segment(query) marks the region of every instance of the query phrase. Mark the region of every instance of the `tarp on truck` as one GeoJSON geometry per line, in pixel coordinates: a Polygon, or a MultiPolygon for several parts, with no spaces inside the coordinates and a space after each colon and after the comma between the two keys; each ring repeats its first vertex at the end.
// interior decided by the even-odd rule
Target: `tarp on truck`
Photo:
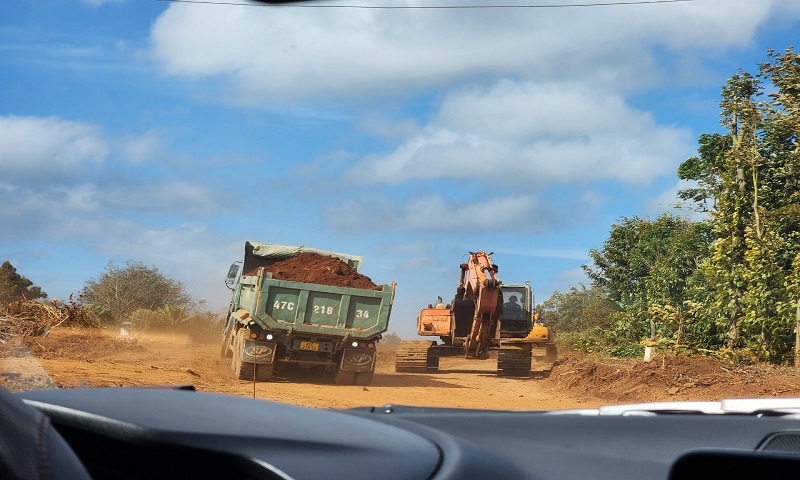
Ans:
{"type": "Polygon", "coordinates": [[[257,266],[263,266],[265,260],[270,263],[289,258],[297,255],[301,253],[314,253],[326,256],[332,256],[340,259],[345,262],[356,271],[358,271],[363,261],[363,256],[352,255],[334,252],[302,246],[292,246],[246,241],[245,246],[244,272],[246,272],[257,266]]]}

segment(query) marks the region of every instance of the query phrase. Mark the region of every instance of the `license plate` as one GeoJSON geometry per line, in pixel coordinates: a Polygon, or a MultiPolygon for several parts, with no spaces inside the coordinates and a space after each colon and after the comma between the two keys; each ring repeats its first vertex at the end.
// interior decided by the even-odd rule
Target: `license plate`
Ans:
{"type": "Polygon", "coordinates": [[[541,356],[545,356],[547,353],[547,349],[543,347],[539,347],[541,348],[533,348],[532,351],[532,356],[537,357],[541,356]]]}
{"type": "Polygon", "coordinates": [[[304,350],[315,351],[319,351],[320,345],[319,343],[315,342],[311,342],[301,341],[299,347],[299,349],[304,350]]]}

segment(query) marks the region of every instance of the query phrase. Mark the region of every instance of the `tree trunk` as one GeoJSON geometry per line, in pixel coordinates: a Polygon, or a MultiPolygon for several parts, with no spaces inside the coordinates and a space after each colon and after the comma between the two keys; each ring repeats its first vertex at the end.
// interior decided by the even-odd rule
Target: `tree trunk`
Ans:
{"type": "Polygon", "coordinates": [[[729,330],[728,337],[728,343],[730,348],[734,348],[737,346],[739,339],[738,316],[735,309],[730,312],[729,330]]]}
{"type": "Polygon", "coordinates": [[[796,314],[795,337],[794,365],[796,368],[800,366],[800,297],[797,302],[796,314]]]}

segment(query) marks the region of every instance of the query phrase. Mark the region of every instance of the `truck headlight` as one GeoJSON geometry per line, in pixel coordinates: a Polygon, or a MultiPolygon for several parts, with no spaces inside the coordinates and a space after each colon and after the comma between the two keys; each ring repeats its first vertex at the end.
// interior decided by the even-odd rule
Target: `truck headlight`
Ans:
{"type": "Polygon", "coordinates": [[[270,341],[273,340],[274,337],[273,334],[268,334],[265,336],[266,340],[270,341]]]}

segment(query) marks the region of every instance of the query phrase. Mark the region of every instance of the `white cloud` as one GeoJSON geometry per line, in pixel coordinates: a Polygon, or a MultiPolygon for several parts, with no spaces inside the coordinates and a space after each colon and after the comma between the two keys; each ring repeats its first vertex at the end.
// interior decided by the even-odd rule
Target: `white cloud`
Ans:
{"type": "Polygon", "coordinates": [[[0,210],[0,224],[9,227],[1,229],[2,237],[23,238],[44,232],[60,239],[66,238],[64,229],[70,230],[76,226],[80,229],[81,219],[94,214],[98,207],[96,188],[92,185],[85,184],[73,187],[52,187],[44,189],[4,185],[0,190],[0,201],[5,207],[0,210]]]}
{"type": "Polygon", "coordinates": [[[369,117],[360,119],[357,125],[363,130],[369,132],[380,137],[389,139],[404,138],[411,136],[419,132],[420,128],[415,119],[407,119],[396,121],[390,120],[373,115],[369,117]]]}
{"type": "Polygon", "coordinates": [[[176,213],[189,216],[204,216],[219,212],[221,208],[222,197],[216,192],[204,186],[181,181],[155,182],[147,184],[130,183],[107,186],[99,196],[104,206],[112,209],[158,213],[176,213]]]}
{"type": "Polygon", "coordinates": [[[498,253],[517,255],[539,258],[577,260],[588,260],[588,247],[584,249],[580,248],[548,247],[542,247],[530,249],[506,248],[493,248],[498,253]]]}
{"type": "Polygon", "coordinates": [[[478,228],[482,231],[489,231],[502,229],[514,231],[526,231],[547,226],[531,220],[538,217],[540,206],[538,200],[533,196],[527,195],[496,197],[472,203],[467,203],[448,200],[438,195],[431,195],[416,198],[400,205],[386,198],[354,200],[347,201],[338,206],[328,208],[323,214],[326,224],[335,229],[342,231],[366,229],[376,231],[414,231],[437,232],[462,231],[478,228]]]}
{"type": "Polygon", "coordinates": [[[446,271],[446,267],[442,263],[441,259],[437,254],[437,246],[435,242],[424,240],[418,240],[405,243],[383,244],[374,247],[375,253],[382,257],[387,264],[386,268],[399,272],[441,272],[446,271]]]}
{"type": "Polygon", "coordinates": [[[503,80],[488,88],[472,88],[450,94],[443,101],[439,111],[421,133],[414,136],[387,155],[368,157],[350,169],[349,176],[359,182],[391,183],[440,178],[473,179],[494,184],[542,184],[550,182],[590,182],[610,180],[644,184],[667,172],[673,171],[677,163],[692,152],[691,134],[687,131],[657,124],[650,116],[627,105],[619,96],[590,90],[576,85],[543,85],[503,80]]]}
{"type": "MultiPolygon", "coordinates": [[[[553,280],[559,284],[562,285],[576,286],[582,284],[588,286],[591,282],[582,268],[574,268],[558,272],[555,276],[553,280]]],[[[563,288],[559,291],[564,292],[568,290],[563,288]]]]}
{"type": "Polygon", "coordinates": [[[121,143],[121,148],[125,158],[132,162],[137,163],[153,160],[153,156],[158,152],[161,147],[163,142],[159,137],[157,133],[152,130],[145,131],[145,133],[123,139],[121,143]]]}
{"type": "Polygon", "coordinates": [[[101,130],[96,126],[78,121],[66,120],[54,117],[0,116],[0,171],[5,180],[25,180],[49,178],[78,177],[84,169],[95,167],[103,163],[111,149],[101,130]]]}
{"type": "MultiPolygon", "coordinates": [[[[512,75],[539,81],[577,79],[599,89],[632,87],[657,80],[663,73],[651,46],[662,46],[674,51],[716,50],[749,44],[756,29],[774,14],[779,1],[724,0],[661,5],[563,9],[478,10],[473,11],[252,8],[219,5],[207,6],[172,4],[151,27],[152,55],[167,75],[229,78],[237,87],[240,100],[258,102],[323,95],[367,98],[376,93],[396,93],[438,86],[471,75],[512,75]]],[[[399,0],[395,3],[415,4],[421,2],[399,0]]]]}
{"type": "Polygon", "coordinates": [[[81,0],[82,2],[91,6],[96,6],[94,7],[105,5],[103,4],[115,3],[119,3],[125,0],[81,0]]]}

